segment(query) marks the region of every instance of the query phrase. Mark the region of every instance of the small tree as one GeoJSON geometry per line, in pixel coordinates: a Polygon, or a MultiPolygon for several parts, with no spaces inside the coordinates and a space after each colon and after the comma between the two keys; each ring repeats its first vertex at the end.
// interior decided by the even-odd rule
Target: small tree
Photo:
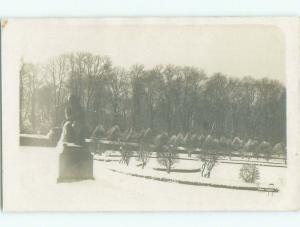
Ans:
{"type": "Polygon", "coordinates": [[[201,170],[201,176],[206,178],[210,178],[211,172],[217,162],[217,156],[215,155],[200,155],[200,159],[202,163],[201,170]]]}
{"type": "Polygon", "coordinates": [[[158,163],[166,168],[166,172],[169,173],[171,172],[171,169],[174,164],[178,162],[178,154],[176,151],[176,146],[175,148],[174,144],[171,144],[171,140],[168,137],[167,133],[162,133],[155,138],[155,148],[157,156],[157,159],[158,163]]]}
{"type": "Polygon", "coordinates": [[[121,159],[120,159],[119,163],[124,164],[127,166],[129,165],[130,160],[132,156],[132,151],[129,149],[128,148],[125,143],[121,142],[119,142],[120,146],[120,147],[119,151],[121,155],[121,159]]]}
{"type": "Polygon", "coordinates": [[[239,175],[242,180],[248,183],[255,183],[259,178],[259,171],[256,165],[250,164],[245,164],[241,167],[240,172],[240,174],[239,175]]]}
{"type": "Polygon", "coordinates": [[[145,132],[142,138],[140,139],[139,148],[137,152],[137,160],[141,162],[141,166],[143,170],[144,168],[150,159],[153,152],[151,146],[153,137],[152,132],[150,128],[148,128],[145,132]]]}
{"type": "Polygon", "coordinates": [[[178,154],[174,146],[170,144],[171,145],[167,145],[163,146],[162,150],[161,151],[157,153],[157,157],[158,163],[166,168],[166,172],[169,174],[171,171],[173,165],[178,162],[178,154]]]}

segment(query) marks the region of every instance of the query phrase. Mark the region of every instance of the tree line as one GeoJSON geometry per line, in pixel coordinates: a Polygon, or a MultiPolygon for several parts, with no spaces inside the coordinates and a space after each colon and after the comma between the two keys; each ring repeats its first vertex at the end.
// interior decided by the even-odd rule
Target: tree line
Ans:
{"type": "Polygon", "coordinates": [[[78,97],[84,108],[88,138],[98,124],[108,129],[115,125],[119,126],[122,131],[130,129],[137,131],[150,128],[154,134],[165,132],[169,135],[181,133],[208,135],[218,138],[224,136],[231,139],[238,137],[246,141],[250,139],[275,143],[286,143],[286,90],[284,85],[279,81],[266,78],[258,79],[248,76],[241,78],[233,78],[221,73],[208,75],[201,69],[189,66],[159,65],[148,70],[142,65],[134,65],[128,69],[112,65],[111,59],[107,56],[94,55],[90,53],[72,53],[58,56],[41,65],[33,64],[22,61],[20,69],[20,133],[47,133],[52,127],[61,127],[64,121],[64,110],[67,96],[70,92],[78,97]]]}

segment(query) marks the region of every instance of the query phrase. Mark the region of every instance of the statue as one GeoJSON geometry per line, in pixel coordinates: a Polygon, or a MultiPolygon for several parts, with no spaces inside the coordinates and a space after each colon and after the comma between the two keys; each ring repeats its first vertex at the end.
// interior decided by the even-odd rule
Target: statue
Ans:
{"type": "Polygon", "coordinates": [[[85,145],[84,130],[85,125],[84,124],[84,113],[82,107],[81,107],[78,99],[75,95],[71,94],[68,99],[67,108],[66,106],[65,112],[66,122],[63,127],[62,138],[62,143],[74,143],[74,144],[83,146],[85,145]]]}
{"type": "Polygon", "coordinates": [[[85,133],[84,113],[83,109],[80,105],[79,100],[76,96],[71,94],[68,99],[68,102],[65,111],[66,122],[64,124],[61,137],[60,142],[63,146],[62,148],[62,152],[59,157],[59,176],[56,182],[69,182],[90,179],[94,179],[93,174],[93,157],[86,145],[85,140],[85,133]]]}

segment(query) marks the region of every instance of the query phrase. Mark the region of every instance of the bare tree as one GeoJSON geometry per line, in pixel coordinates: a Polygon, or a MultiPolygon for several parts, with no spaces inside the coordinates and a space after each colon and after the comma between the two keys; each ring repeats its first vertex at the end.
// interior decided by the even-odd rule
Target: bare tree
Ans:
{"type": "Polygon", "coordinates": [[[152,132],[150,128],[148,128],[145,132],[140,140],[139,144],[139,148],[137,152],[137,160],[141,162],[141,168],[144,169],[146,165],[149,161],[152,155],[153,151],[152,145],[152,141],[153,137],[152,132]]]}

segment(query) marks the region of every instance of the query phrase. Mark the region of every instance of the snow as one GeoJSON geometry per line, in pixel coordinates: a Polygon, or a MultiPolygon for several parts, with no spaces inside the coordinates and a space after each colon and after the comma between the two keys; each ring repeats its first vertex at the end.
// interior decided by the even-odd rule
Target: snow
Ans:
{"type": "MultiPolygon", "coordinates": [[[[197,186],[158,181],[131,176],[111,171],[111,168],[135,171],[153,174],[154,172],[160,176],[187,179],[187,174],[190,180],[197,180],[201,178],[199,172],[193,173],[167,173],[151,169],[151,167],[158,167],[155,160],[151,160],[148,167],[144,170],[134,167],[136,161],[133,160],[128,168],[115,162],[94,161],[94,174],[95,180],[89,180],[77,182],[57,184],[59,148],[34,147],[21,147],[18,158],[14,173],[10,175],[9,181],[4,179],[4,210],[35,211],[118,211],[124,210],[131,211],[172,210],[235,210],[239,209],[248,210],[254,210],[283,209],[286,195],[283,190],[271,196],[264,192],[237,190],[197,186]]],[[[215,180],[240,182],[237,171],[240,167],[236,164],[229,165],[220,163],[212,173],[211,178],[215,180]]],[[[260,167],[261,179],[267,183],[271,182],[278,186],[285,185],[286,168],[276,167],[260,167]]],[[[183,161],[174,168],[184,168],[187,164],[191,168],[199,168],[199,162],[183,161]]]]}

